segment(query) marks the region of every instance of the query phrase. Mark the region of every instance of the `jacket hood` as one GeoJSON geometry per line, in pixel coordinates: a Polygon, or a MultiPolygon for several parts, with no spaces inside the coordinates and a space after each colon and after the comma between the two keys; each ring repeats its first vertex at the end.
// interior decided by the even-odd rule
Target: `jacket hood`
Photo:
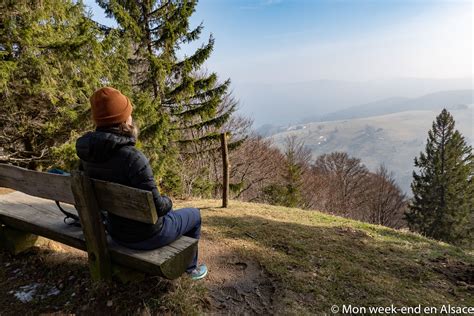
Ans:
{"type": "Polygon", "coordinates": [[[115,151],[124,146],[130,145],[134,147],[136,140],[132,137],[117,134],[110,131],[92,131],[94,132],[89,132],[79,138],[76,142],[76,152],[80,159],[89,162],[100,162],[107,161],[115,151]]]}

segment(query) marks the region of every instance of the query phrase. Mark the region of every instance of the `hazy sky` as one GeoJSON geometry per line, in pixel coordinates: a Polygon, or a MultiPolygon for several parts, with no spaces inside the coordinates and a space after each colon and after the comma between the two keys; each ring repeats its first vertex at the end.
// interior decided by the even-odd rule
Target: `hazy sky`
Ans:
{"type": "Polygon", "coordinates": [[[230,76],[234,81],[279,82],[291,82],[321,79],[364,80],[400,77],[420,77],[439,78],[472,76],[472,1],[358,1],[354,0],[338,1],[296,0],[278,1],[272,0],[240,1],[203,0],[198,6],[193,22],[203,21],[207,31],[212,32],[216,38],[215,53],[208,65],[225,76],[230,76]]]}
{"type": "MultiPolygon", "coordinates": [[[[327,111],[331,104],[336,105],[338,87],[335,88],[334,98],[325,97],[325,101],[309,100],[312,95],[311,89],[317,93],[325,93],[320,86],[306,88],[305,94],[291,90],[284,85],[325,79],[361,82],[381,82],[386,79],[401,78],[472,78],[473,74],[473,6],[471,1],[398,0],[200,0],[190,25],[197,26],[202,21],[205,28],[200,41],[184,48],[183,53],[190,53],[207,41],[211,32],[216,39],[214,52],[206,64],[209,71],[215,71],[221,79],[231,78],[234,94],[240,101],[242,113],[252,116],[259,123],[274,121],[288,115],[280,109],[299,96],[301,100],[295,101],[293,107],[306,102],[310,112],[327,111]],[[275,117],[271,117],[269,109],[273,109],[275,117]]],[[[371,86],[367,86],[363,98],[353,99],[354,104],[349,104],[351,99],[338,105],[345,106],[372,101],[378,98],[396,96],[416,96],[418,90],[398,89],[393,92],[376,91],[371,95],[371,86]]],[[[95,19],[109,25],[114,22],[105,18],[103,11],[93,0],[85,0],[86,4],[91,7],[95,19]]],[[[450,89],[446,85],[440,89],[450,89]]],[[[411,87],[407,80],[405,86],[411,87]]]]}
{"type": "MultiPolygon", "coordinates": [[[[194,26],[203,21],[205,29],[201,43],[212,33],[216,39],[215,51],[207,63],[209,70],[216,71],[223,77],[230,77],[235,82],[293,82],[323,79],[350,80],[358,81],[399,77],[447,78],[460,77],[472,77],[473,67],[472,28],[473,10],[471,1],[413,1],[301,0],[201,0],[191,21],[194,26]]],[[[102,10],[90,0],[85,3],[91,7],[96,19],[104,22],[102,10]]],[[[201,45],[197,43],[186,50],[201,45]]]]}

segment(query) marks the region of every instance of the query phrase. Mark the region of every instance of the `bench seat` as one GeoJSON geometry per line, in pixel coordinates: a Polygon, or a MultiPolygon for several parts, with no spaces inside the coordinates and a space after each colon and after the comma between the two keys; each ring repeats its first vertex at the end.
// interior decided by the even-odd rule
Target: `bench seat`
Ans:
{"type": "MultiPolygon", "coordinates": [[[[47,238],[81,250],[86,251],[86,244],[82,228],[68,225],[63,222],[64,216],[57,207],[54,201],[35,197],[17,191],[0,196],[0,222],[10,227],[47,238]]],[[[197,240],[183,236],[165,247],[149,251],[140,251],[126,248],[117,244],[107,237],[108,249],[112,263],[153,275],[158,275],[170,279],[175,279],[184,271],[197,246],[197,240]]],[[[77,213],[74,207],[68,204],[62,203],[61,206],[71,213],[77,213]]]]}

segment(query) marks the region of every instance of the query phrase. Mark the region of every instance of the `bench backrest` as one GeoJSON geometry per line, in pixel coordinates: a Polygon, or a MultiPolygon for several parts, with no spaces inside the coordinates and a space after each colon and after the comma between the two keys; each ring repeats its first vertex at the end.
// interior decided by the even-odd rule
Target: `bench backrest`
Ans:
{"type": "MultiPolygon", "coordinates": [[[[151,192],[129,187],[114,183],[87,178],[93,189],[96,201],[99,207],[115,215],[145,223],[156,223],[157,219],[157,215],[151,192]]],[[[76,203],[71,185],[74,183],[71,176],[39,172],[4,164],[0,164],[0,187],[7,187],[34,196],[76,205],[76,203]]]]}

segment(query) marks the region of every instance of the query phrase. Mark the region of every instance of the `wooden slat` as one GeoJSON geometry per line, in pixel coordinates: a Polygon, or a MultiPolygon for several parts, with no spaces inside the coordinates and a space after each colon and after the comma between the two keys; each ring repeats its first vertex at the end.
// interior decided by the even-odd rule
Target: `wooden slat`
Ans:
{"type": "Polygon", "coordinates": [[[104,228],[102,222],[100,209],[96,199],[95,193],[90,179],[81,172],[76,171],[72,173],[72,190],[74,195],[76,208],[78,212],[86,243],[90,271],[93,280],[99,281],[101,280],[106,281],[111,280],[112,274],[112,268],[107,245],[107,241],[104,228]]]}
{"type": "MultiPolygon", "coordinates": [[[[64,215],[60,212],[55,204],[51,201],[33,197],[27,195],[19,192],[12,193],[0,196],[0,222],[17,229],[33,233],[62,243],[82,250],[86,250],[85,242],[81,228],[66,225],[63,221],[64,215]]],[[[67,208],[68,212],[71,209],[67,208]]]]}
{"type": "Polygon", "coordinates": [[[169,279],[175,279],[182,275],[193,258],[197,248],[198,240],[186,236],[182,236],[176,241],[164,247],[150,251],[138,251],[126,248],[116,244],[110,247],[111,255],[114,262],[126,266],[131,267],[150,274],[160,275],[169,279]],[[181,251],[176,250],[173,246],[175,243],[186,244],[187,246],[181,251]]]}
{"type": "MultiPolygon", "coordinates": [[[[0,222],[11,227],[51,239],[81,250],[86,250],[86,245],[81,228],[70,226],[63,223],[63,215],[57,208],[53,201],[37,198],[18,192],[15,192],[0,196],[0,222]]],[[[153,275],[158,275],[170,279],[178,278],[185,270],[187,266],[192,259],[197,248],[197,240],[184,236],[170,244],[161,248],[149,251],[139,251],[126,248],[117,244],[108,238],[109,252],[112,262],[153,275]]],[[[69,211],[74,212],[71,206],[63,205],[69,211]]]]}
{"type": "Polygon", "coordinates": [[[188,247],[188,243],[183,239],[184,240],[180,240],[174,243],[173,243],[172,247],[178,251],[181,251],[187,248],[188,247]]]}
{"type": "Polygon", "coordinates": [[[74,198],[71,189],[71,180],[69,176],[39,172],[4,164],[0,164],[0,187],[5,187],[20,191],[33,196],[74,204],[74,198]]]}
{"type": "Polygon", "coordinates": [[[114,183],[97,180],[92,180],[96,194],[97,200],[101,208],[116,215],[145,223],[155,224],[158,218],[153,199],[152,193],[148,191],[137,189],[114,183]]]}
{"type": "MultiPolygon", "coordinates": [[[[151,192],[133,188],[114,183],[92,179],[93,185],[96,192],[96,197],[100,207],[116,215],[141,222],[155,224],[158,218],[151,192]]],[[[69,176],[39,172],[4,164],[0,164],[0,187],[7,187],[33,196],[74,204],[74,197],[71,190],[71,177],[69,176]]]]}

